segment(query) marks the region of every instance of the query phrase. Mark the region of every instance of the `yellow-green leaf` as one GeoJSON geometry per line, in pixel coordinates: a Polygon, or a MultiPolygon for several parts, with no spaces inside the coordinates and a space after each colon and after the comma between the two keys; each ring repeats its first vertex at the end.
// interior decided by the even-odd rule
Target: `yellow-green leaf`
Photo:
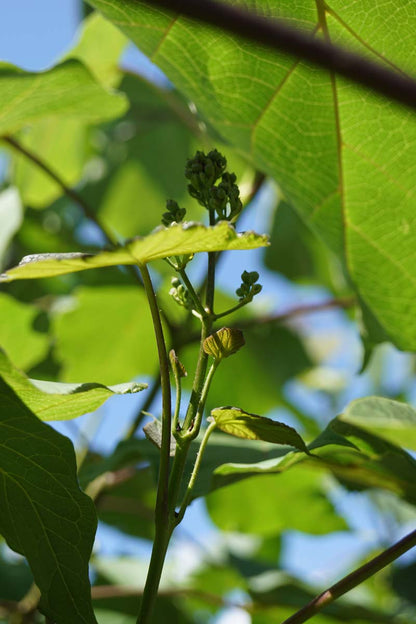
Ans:
{"type": "Polygon", "coordinates": [[[218,428],[227,433],[237,437],[254,440],[261,440],[272,443],[292,446],[302,451],[307,450],[304,442],[296,430],[283,423],[271,420],[271,419],[254,414],[248,413],[236,407],[220,407],[211,411],[211,415],[217,424],[218,428]]]}
{"type": "Polygon", "coordinates": [[[27,72],[8,64],[0,64],[0,88],[2,95],[0,105],[0,134],[10,134],[27,125],[42,118],[63,115],[67,118],[83,120],[93,123],[109,120],[122,115],[127,109],[126,99],[123,95],[109,92],[96,82],[88,70],[79,61],[69,60],[45,72],[35,73],[27,72]]]}
{"type": "Polygon", "coordinates": [[[153,260],[175,255],[203,252],[257,248],[268,244],[268,237],[249,231],[238,234],[228,222],[221,222],[214,226],[207,226],[197,223],[190,222],[182,224],[174,224],[168,228],[159,228],[144,238],[138,237],[127,243],[124,247],[120,247],[112,251],[104,251],[98,254],[68,253],[41,254],[26,256],[17,267],[12,268],[0,277],[0,281],[10,281],[16,279],[24,279],[56,276],[93,268],[118,265],[145,264],[153,260]]]}

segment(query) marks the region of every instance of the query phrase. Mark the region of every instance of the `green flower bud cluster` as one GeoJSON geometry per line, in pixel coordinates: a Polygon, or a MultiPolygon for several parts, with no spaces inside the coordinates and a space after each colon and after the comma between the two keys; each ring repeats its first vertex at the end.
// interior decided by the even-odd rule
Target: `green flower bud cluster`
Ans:
{"type": "Polygon", "coordinates": [[[194,157],[187,161],[185,171],[185,176],[189,181],[188,190],[190,195],[196,199],[201,205],[206,206],[209,196],[209,192],[211,188],[224,172],[227,164],[225,157],[220,154],[215,148],[206,155],[201,151],[197,151],[194,157]]]}
{"type": "Polygon", "coordinates": [[[235,221],[242,208],[242,203],[239,197],[239,189],[236,183],[236,177],[234,173],[229,173],[225,171],[227,163],[225,158],[216,149],[211,151],[206,155],[200,151],[197,152],[194,158],[188,160],[185,171],[185,176],[191,182],[188,186],[189,194],[205,207],[216,212],[219,220],[235,221]],[[215,184],[220,178],[220,182],[216,187],[215,184]]]}
{"type": "Polygon", "coordinates": [[[221,181],[218,185],[211,188],[208,203],[208,207],[215,210],[220,220],[227,220],[232,222],[236,220],[242,209],[242,203],[239,197],[240,192],[236,182],[236,174],[225,172],[222,176],[221,181]]]}
{"type": "Polygon", "coordinates": [[[257,283],[259,276],[258,272],[254,271],[250,272],[244,271],[241,275],[242,282],[240,286],[236,291],[237,296],[240,298],[240,301],[250,302],[254,297],[257,294],[262,290],[262,285],[257,283]]]}
{"type": "Polygon", "coordinates": [[[172,286],[169,293],[178,304],[188,309],[192,309],[192,300],[186,287],[182,283],[179,278],[175,277],[171,280],[172,286]]]}
{"type": "Polygon", "coordinates": [[[166,228],[173,223],[180,223],[184,218],[186,213],[186,209],[179,207],[178,203],[174,200],[169,199],[166,203],[167,212],[162,215],[162,223],[166,228]]]}

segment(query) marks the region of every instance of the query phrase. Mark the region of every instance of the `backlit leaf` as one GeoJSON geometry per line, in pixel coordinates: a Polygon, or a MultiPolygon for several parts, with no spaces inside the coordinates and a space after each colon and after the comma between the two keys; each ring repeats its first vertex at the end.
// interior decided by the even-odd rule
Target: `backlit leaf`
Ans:
{"type": "Polygon", "coordinates": [[[276,444],[289,445],[303,451],[307,450],[305,445],[300,435],[291,427],[279,422],[254,414],[247,413],[239,408],[233,407],[220,407],[211,411],[211,415],[217,424],[219,429],[234,436],[251,440],[256,439],[276,444]]]}
{"type": "MultiPolygon", "coordinates": [[[[307,65],[292,56],[280,54],[211,27],[171,14],[148,3],[119,0],[88,0],[126,33],[196,106],[216,131],[248,157],[258,168],[276,179],[289,202],[343,260],[358,292],[399,347],[416,350],[416,317],[409,313],[416,298],[414,217],[416,210],[414,167],[416,160],[416,120],[413,113],[329,73],[307,65]]],[[[323,33],[328,38],[389,67],[413,75],[416,57],[413,35],[416,28],[416,4],[394,0],[381,5],[369,0],[359,3],[334,0],[328,5],[309,0],[294,4],[291,0],[248,0],[243,6],[266,16],[289,19],[291,25],[311,33],[323,33]],[[390,26],[393,14],[395,27],[390,26]]]]}
{"type": "Polygon", "coordinates": [[[100,267],[117,265],[144,264],[156,259],[164,258],[173,255],[177,255],[207,251],[214,251],[257,248],[268,244],[267,235],[259,235],[253,232],[237,233],[231,225],[226,222],[221,222],[212,227],[205,226],[201,224],[191,222],[184,224],[174,224],[168,228],[160,228],[143,238],[135,238],[124,246],[111,251],[106,251],[96,254],[75,253],[63,254],[41,254],[25,257],[18,266],[11,269],[0,277],[0,281],[10,281],[16,279],[22,279],[48,277],[100,267]]]}
{"type": "Polygon", "coordinates": [[[0,64],[0,87],[2,94],[0,109],[0,134],[9,134],[42,118],[62,115],[66,117],[95,123],[108,120],[119,116],[125,112],[127,107],[126,101],[122,95],[111,93],[102,88],[93,78],[87,69],[79,61],[69,60],[45,72],[34,73],[27,72],[8,64],[0,64]]]}

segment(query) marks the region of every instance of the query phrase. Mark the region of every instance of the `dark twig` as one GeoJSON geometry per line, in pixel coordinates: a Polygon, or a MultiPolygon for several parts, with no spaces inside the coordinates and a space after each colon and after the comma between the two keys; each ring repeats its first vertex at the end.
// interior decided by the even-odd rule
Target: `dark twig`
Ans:
{"type": "Polygon", "coordinates": [[[282,624],[301,624],[309,619],[336,599],[348,592],[385,567],[416,545],[416,530],[415,530],[371,560],[348,575],[319,595],[304,607],[283,622],[282,624]]]}
{"type": "Polygon", "coordinates": [[[332,309],[347,309],[352,307],[357,304],[357,299],[353,296],[348,297],[340,297],[331,299],[320,303],[299,305],[292,308],[282,313],[274,315],[267,315],[258,317],[254,317],[246,319],[242,319],[235,325],[242,329],[249,328],[255,326],[270,324],[278,324],[290,321],[297,317],[332,309]]]}
{"type": "Polygon", "coordinates": [[[274,49],[297,57],[325,69],[335,72],[351,81],[374,91],[390,99],[414,109],[416,108],[416,81],[402,72],[397,72],[338,46],[314,37],[310,34],[293,28],[283,21],[264,17],[246,10],[211,0],[143,0],[154,9],[157,6],[212,25],[226,31],[274,49]]]}
{"type": "Polygon", "coordinates": [[[49,165],[45,162],[37,155],[25,147],[13,137],[9,136],[1,136],[1,140],[10,145],[14,150],[18,151],[45,173],[60,187],[66,196],[80,206],[85,216],[97,226],[104,236],[108,244],[115,246],[117,242],[112,235],[98,219],[88,204],[82,197],[82,196],[68,186],[58,174],[51,169],[49,165]]]}

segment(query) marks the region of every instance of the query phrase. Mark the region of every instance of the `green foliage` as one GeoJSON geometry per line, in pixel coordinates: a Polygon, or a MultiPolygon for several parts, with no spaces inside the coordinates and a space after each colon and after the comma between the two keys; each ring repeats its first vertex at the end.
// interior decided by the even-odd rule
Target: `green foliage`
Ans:
{"type": "Polygon", "coordinates": [[[71,443],[67,439],[40,422],[4,381],[0,380],[2,446],[1,465],[1,502],[0,529],[12,549],[26,556],[33,573],[34,578],[42,594],[41,605],[47,615],[64,623],[77,622],[96,623],[91,604],[88,571],[88,561],[91,551],[96,525],[95,511],[91,500],[80,491],[77,483],[75,457],[71,443]]]}
{"type": "Polygon", "coordinates": [[[38,418],[45,421],[52,420],[67,420],[95,410],[110,396],[114,394],[122,394],[135,393],[145,389],[148,385],[133,382],[108,387],[99,383],[83,383],[71,384],[29,379],[12,365],[3,350],[0,349],[0,373],[1,377],[38,418]]]}
{"type": "MultiPolygon", "coordinates": [[[[416,350],[414,198],[415,122],[411,112],[299,60],[163,10],[140,0],[89,0],[95,10],[82,22],[74,48],[56,66],[36,74],[3,63],[0,68],[0,144],[8,154],[0,196],[0,404],[1,444],[0,530],[18,560],[0,543],[0,622],[46,617],[58,623],[204,623],[233,602],[234,590],[245,592],[242,605],[254,624],[281,623],[312,599],[315,591],[287,573],[284,555],[288,530],[324,537],[338,531],[354,531],[337,498],[360,491],[392,534],[415,520],[416,484],[416,412],[410,405],[415,360],[408,354],[408,372],[396,391],[387,384],[380,342],[390,341],[409,353],[416,350]],[[361,318],[343,316],[342,324],[319,333],[302,304],[282,315],[271,289],[278,274],[283,275],[296,303],[306,296],[299,282],[326,288],[335,298],[316,307],[354,307],[353,292],[361,318]],[[181,547],[165,559],[171,535],[179,536],[190,503],[203,496],[215,530],[197,568],[187,572],[181,547]],[[91,601],[88,566],[97,519],[126,537],[141,539],[154,546],[149,570],[142,557],[103,557],[99,541],[91,559],[93,588],[91,601]],[[345,373],[343,393],[333,380],[351,356],[346,338],[337,336],[347,326],[361,331],[365,367],[375,395],[345,404],[355,392],[353,373],[345,373]],[[121,54],[130,40],[163,69],[175,86],[158,87],[120,65],[121,54]],[[128,410],[129,398],[119,396],[108,414],[107,454],[95,452],[93,432],[107,411],[96,411],[109,397],[147,391],[125,432],[117,415],[128,410]],[[267,202],[277,204],[268,235],[240,229],[240,216],[252,199],[260,214],[267,202]],[[73,419],[85,415],[74,437],[75,445],[44,422],[73,419]],[[229,279],[231,295],[218,288],[217,269],[229,279]],[[311,416],[313,399],[321,406],[311,416]],[[42,594],[38,604],[33,580],[42,594]],[[313,379],[325,375],[319,388],[313,379]]],[[[414,73],[416,8],[405,0],[349,2],[253,0],[242,4],[268,17],[286,17],[294,27],[352,49],[402,73],[414,73]]],[[[411,624],[413,562],[365,582],[352,598],[328,606],[314,618],[318,624],[341,622],[411,624]]],[[[197,521],[184,527],[196,542],[205,540],[197,521]]]]}
{"type": "MultiPolygon", "coordinates": [[[[229,36],[219,39],[217,29],[194,23],[190,38],[188,21],[180,17],[173,21],[167,13],[137,2],[91,0],[91,4],[116,23],[167,75],[187,96],[223,137],[247,155],[259,168],[276,179],[290,202],[309,224],[343,260],[360,294],[401,349],[416,349],[416,325],[404,312],[416,297],[414,275],[415,247],[409,234],[415,207],[412,191],[413,179],[407,163],[415,161],[416,127],[413,114],[367,93],[363,98],[360,91],[340,78],[325,74],[290,57],[268,51],[229,36]],[[193,58],[191,71],[187,58],[193,58]]],[[[320,27],[330,39],[411,73],[415,55],[409,36],[416,23],[416,11],[399,0],[393,3],[397,26],[392,37],[390,3],[369,17],[370,0],[359,11],[340,1],[332,3],[330,11],[312,0],[296,6],[289,0],[266,0],[246,4],[272,17],[284,17],[303,30],[314,31],[320,27]]]]}

